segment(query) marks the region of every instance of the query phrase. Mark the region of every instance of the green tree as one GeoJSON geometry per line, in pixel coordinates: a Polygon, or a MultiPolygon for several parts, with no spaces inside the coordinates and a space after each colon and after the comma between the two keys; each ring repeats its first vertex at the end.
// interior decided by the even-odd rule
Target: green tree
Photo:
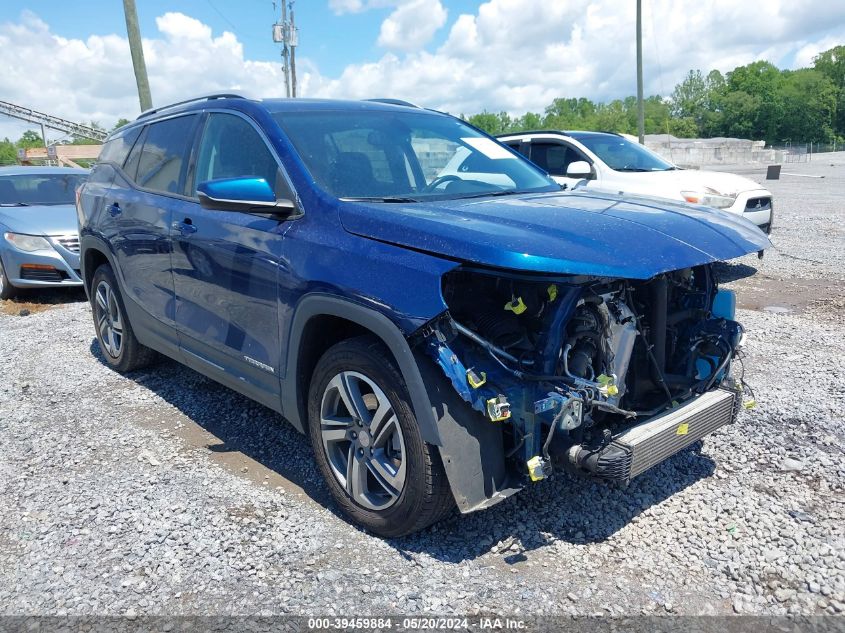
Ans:
{"type": "Polygon", "coordinates": [[[23,148],[25,149],[39,147],[44,147],[44,141],[39,133],[33,130],[26,130],[15,144],[17,148],[23,148]]]}
{"type": "Polygon", "coordinates": [[[682,117],[678,118],[671,118],[668,122],[668,133],[680,138],[696,138],[700,136],[700,129],[695,120],[691,117],[682,117]]]}
{"type": "Polygon", "coordinates": [[[720,97],[720,108],[722,116],[722,124],[719,135],[730,137],[759,139],[759,122],[761,103],[761,98],[743,91],[731,91],[720,97]]]}
{"type": "Polygon", "coordinates": [[[708,82],[699,70],[691,70],[682,82],[676,86],[672,94],[671,103],[671,115],[680,119],[686,118],[693,120],[699,129],[704,125],[705,114],[711,106],[708,82]]]}
{"type": "MultiPolygon", "coordinates": [[[[69,142],[69,144],[80,145],[97,144],[98,142],[88,137],[79,135],[74,135],[69,142]]],[[[92,120],[92,121],[83,124],[103,132],[107,131],[97,122],[92,120]]]]}
{"type": "Polygon", "coordinates": [[[130,123],[130,120],[125,118],[119,118],[115,125],[114,125],[110,131],[113,131],[130,123]]]}
{"type": "Polygon", "coordinates": [[[514,124],[515,129],[519,131],[536,130],[543,128],[543,116],[537,113],[528,112],[516,120],[514,124]]]}
{"type": "Polygon", "coordinates": [[[845,136],[845,45],[840,45],[821,53],[814,58],[814,69],[825,75],[835,87],[837,104],[834,119],[834,130],[838,136],[845,136]]]}
{"type": "Polygon", "coordinates": [[[834,132],[834,122],[837,105],[837,88],[828,76],[814,69],[802,69],[795,71],[785,71],[781,94],[781,99],[783,106],[783,114],[778,132],[779,140],[798,141],[826,142],[832,139],[834,132]]]}
{"type": "Polygon", "coordinates": [[[590,118],[585,118],[578,127],[582,129],[592,129],[610,132],[615,132],[620,133],[628,131],[630,127],[628,114],[625,103],[619,99],[606,104],[597,104],[595,107],[595,114],[590,118]]]}
{"type": "Polygon", "coordinates": [[[731,98],[730,103],[735,106],[741,104],[737,111],[742,113],[743,119],[738,121],[731,120],[726,112],[725,121],[729,129],[739,129],[748,130],[745,138],[763,139],[770,143],[777,141],[777,134],[783,112],[782,94],[783,78],[782,72],[768,61],[757,61],[745,66],[737,67],[727,75],[725,100],[731,95],[739,94],[744,95],[731,98]],[[753,111],[747,108],[754,104],[753,111]]]}
{"type": "Polygon", "coordinates": [[[12,165],[17,163],[17,151],[14,143],[7,138],[0,142],[0,165],[12,165]]]}
{"type": "Polygon", "coordinates": [[[471,115],[467,120],[470,124],[492,135],[498,134],[504,132],[501,129],[501,120],[499,115],[484,111],[479,114],[471,115]]]}
{"type": "Polygon", "coordinates": [[[583,98],[557,98],[545,109],[544,126],[550,129],[589,129],[595,125],[596,105],[590,99],[583,98]]]}
{"type": "Polygon", "coordinates": [[[722,110],[722,100],[727,90],[725,78],[719,70],[711,70],[705,80],[706,97],[705,107],[701,119],[698,123],[700,137],[709,137],[724,136],[724,116],[722,110]]]}

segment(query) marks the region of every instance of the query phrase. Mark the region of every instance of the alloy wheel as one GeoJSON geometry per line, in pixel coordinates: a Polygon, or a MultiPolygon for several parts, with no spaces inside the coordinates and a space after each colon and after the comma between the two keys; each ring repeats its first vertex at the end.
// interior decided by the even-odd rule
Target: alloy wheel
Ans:
{"type": "Polygon", "coordinates": [[[365,508],[378,511],[387,509],[399,499],[406,482],[406,446],[397,415],[383,390],[372,380],[359,372],[345,371],[336,375],[327,385],[322,397],[320,411],[320,430],[323,447],[333,475],[354,502],[365,508]]]}
{"type": "Polygon", "coordinates": [[[97,285],[95,296],[95,312],[97,327],[104,350],[113,358],[118,358],[122,350],[123,342],[123,321],[116,295],[108,282],[104,280],[97,285]]]}

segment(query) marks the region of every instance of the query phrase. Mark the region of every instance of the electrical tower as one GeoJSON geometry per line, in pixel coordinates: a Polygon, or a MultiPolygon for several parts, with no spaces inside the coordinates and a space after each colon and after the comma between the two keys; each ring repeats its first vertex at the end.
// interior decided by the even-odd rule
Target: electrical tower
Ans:
{"type": "MultiPolygon", "coordinates": [[[[287,97],[296,97],[297,88],[296,75],[296,48],[298,44],[298,30],[295,25],[293,1],[281,0],[281,12],[280,19],[272,26],[273,42],[282,44],[282,67],[285,85],[285,93],[287,97]]],[[[274,10],[277,5],[274,1],[274,10]]]]}

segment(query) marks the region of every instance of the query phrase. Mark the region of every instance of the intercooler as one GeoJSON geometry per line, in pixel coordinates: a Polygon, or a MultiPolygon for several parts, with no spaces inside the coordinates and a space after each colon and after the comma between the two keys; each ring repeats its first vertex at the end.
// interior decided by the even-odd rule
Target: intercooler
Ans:
{"type": "Polygon", "coordinates": [[[654,417],[631,428],[615,437],[611,443],[599,451],[592,452],[583,447],[575,447],[570,452],[570,460],[598,477],[609,480],[625,482],[664,460],[724,425],[732,422],[738,410],[738,396],[734,391],[717,389],[701,395],[680,407],[654,417]]]}

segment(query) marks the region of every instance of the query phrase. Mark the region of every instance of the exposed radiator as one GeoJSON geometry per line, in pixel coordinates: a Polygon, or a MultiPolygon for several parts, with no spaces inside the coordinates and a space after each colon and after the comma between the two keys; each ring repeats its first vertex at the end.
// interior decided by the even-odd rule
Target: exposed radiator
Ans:
{"type": "Polygon", "coordinates": [[[573,447],[570,451],[570,461],[601,479],[625,482],[666,459],[703,437],[735,419],[738,411],[739,397],[735,392],[723,389],[717,389],[701,395],[677,408],[640,423],[615,437],[612,442],[599,451],[591,451],[585,447],[573,447]]]}
{"type": "Polygon", "coordinates": [[[627,447],[632,451],[632,461],[629,477],[634,477],[733,420],[735,408],[736,394],[731,391],[719,389],[705,393],[676,410],[670,411],[649,420],[632,428],[615,438],[615,442],[627,447]]]}

